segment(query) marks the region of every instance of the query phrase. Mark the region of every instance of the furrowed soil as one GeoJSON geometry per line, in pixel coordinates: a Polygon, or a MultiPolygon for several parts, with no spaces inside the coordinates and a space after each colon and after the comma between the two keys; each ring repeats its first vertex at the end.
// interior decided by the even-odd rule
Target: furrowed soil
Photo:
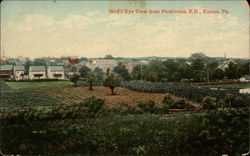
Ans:
{"type": "MultiPolygon", "coordinates": [[[[105,100],[105,106],[108,108],[114,108],[122,104],[126,104],[133,107],[137,107],[137,106],[140,102],[144,102],[153,101],[158,105],[161,105],[164,98],[167,94],[162,94],[146,93],[128,90],[129,89],[119,88],[115,88],[115,91],[116,95],[111,95],[110,89],[105,87],[99,86],[97,86],[93,87],[93,90],[89,90],[89,87],[81,86],[77,86],[79,87],[70,87],[50,88],[38,89],[39,92],[43,93],[58,99],[62,100],[68,104],[77,104],[81,102],[83,100],[90,97],[94,96],[105,100]]],[[[175,100],[179,100],[182,98],[172,96],[175,100]]],[[[189,102],[195,105],[199,105],[198,104],[187,100],[189,102]]]]}

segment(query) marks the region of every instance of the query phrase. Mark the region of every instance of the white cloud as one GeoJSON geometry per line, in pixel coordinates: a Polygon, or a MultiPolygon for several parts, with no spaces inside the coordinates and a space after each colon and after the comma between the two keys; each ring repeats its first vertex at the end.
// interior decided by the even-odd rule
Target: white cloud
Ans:
{"type": "Polygon", "coordinates": [[[42,56],[50,56],[73,55],[84,56],[88,57],[103,56],[108,52],[116,56],[149,56],[153,55],[160,56],[188,56],[192,53],[199,51],[203,51],[210,56],[223,56],[225,52],[231,57],[248,57],[248,45],[249,38],[245,35],[249,33],[247,22],[243,22],[237,17],[230,14],[225,16],[219,15],[172,15],[160,16],[163,18],[154,19],[155,16],[145,15],[146,16],[130,15],[110,15],[106,16],[95,12],[88,12],[87,16],[73,15],[69,16],[64,19],[59,20],[49,16],[41,15],[29,15],[24,18],[17,21],[10,21],[7,28],[2,28],[3,32],[1,36],[2,44],[8,56],[16,56],[23,55],[31,57],[42,56]],[[175,16],[171,20],[168,16],[175,16]]]}

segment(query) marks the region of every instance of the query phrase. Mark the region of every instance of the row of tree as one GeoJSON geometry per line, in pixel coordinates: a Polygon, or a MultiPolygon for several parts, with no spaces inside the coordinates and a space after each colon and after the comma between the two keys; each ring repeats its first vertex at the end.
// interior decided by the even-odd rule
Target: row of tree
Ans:
{"type": "Polygon", "coordinates": [[[249,64],[248,60],[244,60],[240,59],[236,60],[231,60],[231,61],[227,59],[223,60],[218,60],[214,58],[210,58],[206,56],[202,53],[197,53],[192,55],[189,59],[181,59],[161,61],[152,61],[146,65],[138,65],[134,67],[130,77],[133,79],[139,80],[141,79],[149,81],[158,82],[177,82],[184,81],[201,82],[218,81],[224,79],[237,79],[244,75],[247,75],[249,72],[249,64]]]}
{"type": "MultiPolygon", "coordinates": [[[[217,81],[225,79],[237,79],[244,75],[247,75],[249,72],[249,64],[248,60],[239,59],[237,60],[231,60],[226,59],[222,60],[218,60],[214,58],[207,57],[202,53],[194,53],[190,58],[186,59],[180,59],[161,61],[154,60],[149,63],[150,64],[144,65],[139,64],[135,66],[130,74],[126,67],[121,63],[113,69],[113,72],[119,74],[123,80],[127,81],[132,80],[143,80],[155,82],[182,82],[180,81],[189,82],[202,82],[217,81]]],[[[95,75],[99,84],[102,84],[105,75],[105,71],[98,67],[91,71],[91,69],[85,66],[84,66],[79,70],[81,78],[85,78],[89,72],[93,72],[95,75]]]]}

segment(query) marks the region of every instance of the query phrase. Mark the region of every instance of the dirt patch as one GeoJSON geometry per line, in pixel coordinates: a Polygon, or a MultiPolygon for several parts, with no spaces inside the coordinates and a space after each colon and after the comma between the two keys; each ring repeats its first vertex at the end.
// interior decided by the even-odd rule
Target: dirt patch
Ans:
{"type": "MultiPolygon", "coordinates": [[[[39,91],[53,97],[60,99],[64,101],[68,104],[77,104],[81,102],[83,100],[89,97],[94,96],[105,100],[105,106],[109,108],[113,108],[118,106],[121,104],[128,104],[128,105],[133,107],[137,107],[138,103],[143,102],[154,101],[156,104],[161,105],[163,100],[166,95],[167,94],[162,94],[146,93],[128,90],[129,89],[119,88],[115,88],[116,95],[110,95],[111,92],[108,88],[99,86],[95,87],[94,86],[94,90],[88,90],[88,87],[80,86],[82,87],[62,87],[58,88],[40,89],[39,91]]],[[[182,98],[175,97],[173,96],[174,99],[180,99],[182,98]]]]}

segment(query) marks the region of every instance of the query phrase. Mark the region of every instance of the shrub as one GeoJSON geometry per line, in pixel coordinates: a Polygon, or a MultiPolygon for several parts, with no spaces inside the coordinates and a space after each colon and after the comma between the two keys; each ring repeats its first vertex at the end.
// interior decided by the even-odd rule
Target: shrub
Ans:
{"type": "Polygon", "coordinates": [[[132,114],[136,113],[136,112],[135,108],[133,108],[126,104],[122,104],[117,107],[118,108],[113,109],[113,111],[119,114],[125,115],[126,114],[132,114]]]}
{"type": "Polygon", "coordinates": [[[208,96],[204,97],[202,102],[204,103],[204,109],[210,110],[217,109],[216,98],[210,97],[211,96],[208,96]]]}
{"type": "Polygon", "coordinates": [[[104,104],[104,101],[106,100],[100,99],[95,98],[97,97],[92,96],[92,97],[85,99],[79,104],[83,106],[84,106],[88,109],[86,110],[89,115],[92,116],[96,116],[97,114],[100,110],[104,104]]]}
{"type": "Polygon", "coordinates": [[[142,102],[138,104],[138,107],[143,111],[141,112],[150,113],[156,113],[157,111],[157,107],[156,109],[155,104],[153,101],[149,101],[147,102],[142,102]]]}
{"type": "Polygon", "coordinates": [[[162,102],[163,104],[163,108],[162,108],[165,112],[168,109],[191,109],[195,107],[191,104],[187,102],[183,99],[179,100],[174,100],[170,95],[166,95],[168,96],[165,96],[162,102]]]}

